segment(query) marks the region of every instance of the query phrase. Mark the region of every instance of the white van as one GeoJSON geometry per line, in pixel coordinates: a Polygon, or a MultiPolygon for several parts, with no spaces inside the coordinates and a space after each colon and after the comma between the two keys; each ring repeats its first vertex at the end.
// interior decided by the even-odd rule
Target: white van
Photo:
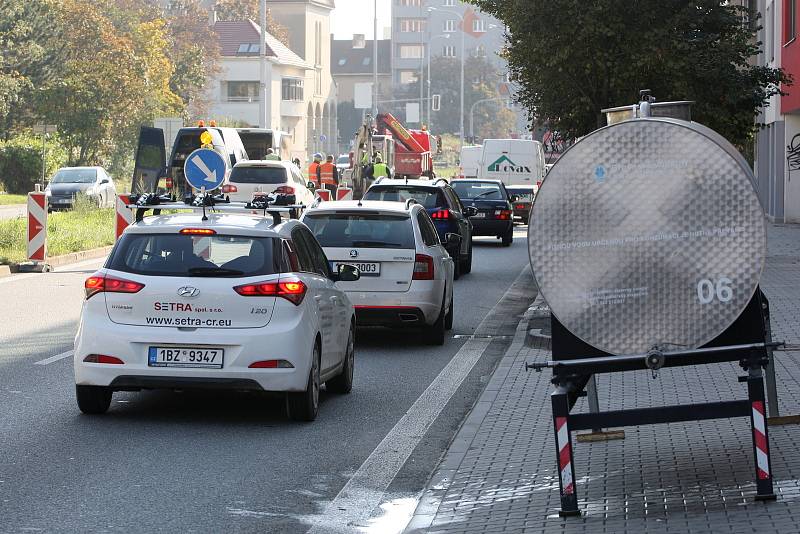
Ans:
{"type": "Polygon", "coordinates": [[[477,145],[473,146],[465,146],[461,148],[459,163],[460,161],[460,170],[458,178],[477,178],[483,149],[483,145],[477,145]]]}
{"type": "Polygon", "coordinates": [[[485,139],[484,143],[477,178],[482,179],[493,179],[502,181],[506,185],[528,185],[536,187],[545,175],[545,158],[542,144],[538,141],[519,139],[485,139]]]}

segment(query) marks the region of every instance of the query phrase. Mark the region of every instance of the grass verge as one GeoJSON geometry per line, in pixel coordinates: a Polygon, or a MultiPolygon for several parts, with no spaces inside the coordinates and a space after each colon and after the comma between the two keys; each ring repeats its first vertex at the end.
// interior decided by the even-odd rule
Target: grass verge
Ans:
{"type": "Polygon", "coordinates": [[[27,195],[9,194],[0,194],[0,205],[25,204],[27,203],[27,195]]]}
{"type": "MultiPolygon", "coordinates": [[[[51,257],[110,245],[114,243],[114,227],[115,209],[97,209],[90,201],[79,197],[74,210],[63,212],[55,212],[48,214],[47,255],[51,257]]],[[[20,263],[27,260],[26,221],[24,217],[0,221],[0,264],[20,263]]]]}

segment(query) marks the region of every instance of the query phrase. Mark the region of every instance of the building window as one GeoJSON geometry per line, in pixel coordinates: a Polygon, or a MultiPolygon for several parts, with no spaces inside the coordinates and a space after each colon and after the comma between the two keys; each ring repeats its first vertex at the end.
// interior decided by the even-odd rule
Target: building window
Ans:
{"type": "Polygon", "coordinates": [[[455,0],[444,0],[443,6],[446,7],[454,7],[455,5],[455,0]]]}
{"type": "Polygon", "coordinates": [[[455,46],[446,45],[448,46],[443,46],[443,50],[442,55],[445,57],[449,57],[453,58],[456,57],[456,50],[455,46]]]}
{"type": "Polygon", "coordinates": [[[485,21],[481,19],[474,19],[472,23],[472,31],[476,33],[483,33],[486,31],[485,26],[485,21]]]}
{"type": "Polygon", "coordinates": [[[256,55],[260,53],[260,48],[258,43],[241,43],[237,50],[237,55],[256,55]]]}
{"type": "Polygon", "coordinates": [[[773,5],[768,5],[766,9],[765,24],[765,35],[766,47],[765,49],[767,61],[772,63],[774,60],[774,30],[775,22],[773,16],[773,5]]]}
{"type": "Polygon", "coordinates": [[[399,55],[401,59],[421,59],[423,56],[424,50],[422,45],[399,45],[399,55]]]}
{"type": "Polygon", "coordinates": [[[444,21],[443,22],[443,32],[449,33],[457,31],[456,30],[456,21],[453,19],[448,19],[444,21]]]}
{"type": "Polygon", "coordinates": [[[399,31],[403,33],[409,33],[420,32],[424,31],[424,19],[400,19],[399,24],[399,31]]]}
{"type": "Polygon", "coordinates": [[[302,79],[292,78],[282,78],[282,100],[291,101],[304,101],[304,82],[302,79]]]}
{"type": "Polygon", "coordinates": [[[416,71],[400,71],[400,75],[399,80],[401,84],[408,84],[416,82],[418,74],[416,71]]]}
{"type": "Polygon", "coordinates": [[[257,102],[259,95],[259,81],[227,81],[227,102],[257,102]]]}
{"type": "Polygon", "coordinates": [[[785,43],[788,43],[792,41],[796,38],[796,32],[797,28],[796,19],[797,11],[796,4],[796,0],[785,0],[784,11],[785,43]]]}
{"type": "Polygon", "coordinates": [[[475,49],[474,56],[480,58],[485,58],[486,56],[486,49],[484,45],[478,45],[475,49]]]}
{"type": "Polygon", "coordinates": [[[420,7],[421,5],[421,0],[396,0],[396,4],[399,6],[408,7],[420,7]]]}

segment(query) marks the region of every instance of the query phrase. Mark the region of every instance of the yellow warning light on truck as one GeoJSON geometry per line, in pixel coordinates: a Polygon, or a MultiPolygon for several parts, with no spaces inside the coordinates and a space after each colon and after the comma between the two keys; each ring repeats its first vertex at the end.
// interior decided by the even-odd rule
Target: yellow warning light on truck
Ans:
{"type": "Polygon", "coordinates": [[[200,140],[202,145],[208,145],[212,144],[212,135],[207,131],[203,131],[200,135],[200,140]]]}

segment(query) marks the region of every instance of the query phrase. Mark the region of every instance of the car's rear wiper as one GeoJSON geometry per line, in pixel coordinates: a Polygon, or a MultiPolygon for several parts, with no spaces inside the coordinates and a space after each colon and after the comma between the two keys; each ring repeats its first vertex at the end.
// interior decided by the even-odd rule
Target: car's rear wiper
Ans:
{"type": "Polygon", "coordinates": [[[233,276],[244,275],[243,271],[218,267],[194,267],[188,269],[189,274],[196,276],[233,276]]]}
{"type": "Polygon", "coordinates": [[[479,198],[489,194],[492,194],[498,192],[497,190],[489,190],[491,191],[486,191],[477,195],[475,198],[479,198]]]}
{"type": "Polygon", "coordinates": [[[360,241],[353,241],[352,245],[357,247],[362,246],[362,247],[379,246],[385,248],[401,248],[403,244],[397,243],[391,243],[379,241],[369,241],[364,240],[360,241]]]}

